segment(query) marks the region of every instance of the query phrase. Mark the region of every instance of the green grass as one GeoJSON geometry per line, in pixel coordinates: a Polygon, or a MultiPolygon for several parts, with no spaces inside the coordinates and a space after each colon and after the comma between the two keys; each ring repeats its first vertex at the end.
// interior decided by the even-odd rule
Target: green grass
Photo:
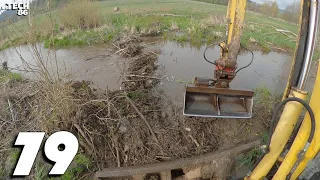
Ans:
{"type": "Polygon", "coordinates": [[[53,47],[57,47],[61,48],[71,46],[79,46],[90,45],[95,44],[106,43],[113,39],[119,32],[120,31],[116,31],[110,30],[106,28],[107,29],[102,29],[98,31],[85,30],[79,29],[65,36],[61,35],[62,34],[52,37],[50,37],[44,40],[44,45],[46,48],[53,47]]]}
{"type": "Polygon", "coordinates": [[[5,179],[6,173],[4,169],[0,169],[0,179],[5,179]]]}
{"type": "Polygon", "coordinates": [[[20,156],[21,151],[16,149],[10,153],[9,157],[10,161],[14,163],[17,162],[20,156]]]}
{"type": "Polygon", "coordinates": [[[270,100],[270,99],[272,95],[272,94],[271,90],[266,87],[266,85],[260,85],[262,86],[257,86],[259,87],[255,88],[255,95],[259,96],[259,99],[262,101],[266,101],[270,100]]]}
{"type": "Polygon", "coordinates": [[[144,92],[139,91],[135,92],[132,92],[128,93],[128,97],[133,100],[140,99],[144,97],[146,97],[146,93],[144,92]]]}
{"type": "Polygon", "coordinates": [[[260,86],[259,86],[254,90],[255,94],[256,99],[257,97],[256,103],[265,107],[269,110],[273,107],[274,104],[277,99],[278,98],[276,94],[275,94],[269,89],[264,85],[260,86]]]}
{"type": "Polygon", "coordinates": [[[48,170],[45,166],[40,166],[42,165],[37,164],[35,168],[34,177],[35,180],[41,180],[45,178],[47,176],[48,170]]]}
{"type": "Polygon", "coordinates": [[[306,98],[306,102],[308,102],[309,103],[311,99],[312,93],[313,92],[309,92],[306,98]]]}
{"type": "MultiPolygon", "coordinates": [[[[216,34],[225,34],[225,24],[221,22],[206,22],[211,17],[225,17],[227,6],[215,5],[201,2],[185,0],[109,0],[107,1],[101,1],[97,2],[97,10],[101,15],[102,19],[102,23],[100,28],[86,30],[80,29],[75,29],[70,33],[66,33],[68,30],[60,31],[59,28],[63,26],[59,18],[60,10],[54,10],[49,13],[37,15],[34,21],[39,38],[38,41],[44,41],[45,47],[56,47],[79,46],[103,43],[108,43],[120,34],[132,32],[153,35],[160,33],[167,39],[182,43],[186,42],[190,42],[195,45],[201,45],[205,43],[209,43],[219,40],[223,38],[216,34]],[[52,28],[49,28],[51,19],[54,20],[55,28],[53,37],[48,34],[52,28]],[[178,27],[179,33],[171,30],[174,23],[178,27]],[[112,12],[114,7],[120,7],[120,13],[112,12]],[[173,14],[182,16],[160,16],[157,14],[173,14]]],[[[243,32],[242,43],[246,45],[253,44],[252,40],[254,40],[256,45],[265,51],[269,51],[273,45],[292,51],[295,49],[295,42],[288,40],[286,36],[275,31],[271,26],[280,29],[288,30],[297,33],[297,26],[280,20],[267,17],[253,12],[247,11],[245,19],[246,25],[243,32]],[[249,26],[250,22],[256,23],[249,26]]],[[[22,31],[28,29],[26,18],[4,28],[1,39],[4,40],[9,34],[12,39],[18,39],[20,40],[12,43],[16,45],[25,43],[22,31]],[[13,29],[16,33],[12,33],[13,29]]],[[[0,46],[0,50],[10,47],[10,43],[7,43],[8,39],[0,46]]]]}
{"type": "Polygon", "coordinates": [[[22,149],[15,148],[13,149],[12,150],[7,157],[5,161],[5,166],[2,168],[1,166],[2,171],[0,171],[0,178],[3,177],[8,177],[9,174],[15,166],[20,156],[21,150],[22,149]]]}
{"type": "Polygon", "coordinates": [[[23,79],[22,75],[17,73],[12,72],[5,70],[0,70],[0,83],[6,82],[8,81],[15,82],[22,81],[23,79]]]}
{"type": "Polygon", "coordinates": [[[246,166],[252,168],[255,163],[257,160],[258,159],[263,155],[263,152],[261,148],[255,148],[246,153],[243,157],[238,160],[238,163],[240,167],[242,166],[246,166]]]}
{"type": "Polygon", "coordinates": [[[269,138],[269,136],[267,132],[263,132],[259,134],[262,144],[266,144],[269,138]]]}
{"type": "Polygon", "coordinates": [[[251,41],[256,42],[257,45],[263,49],[261,50],[268,52],[273,47],[271,46],[276,46],[290,51],[293,52],[295,48],[296,44],[295,39],[289,38],[285,36],[282,34],[275,32],[275,30],[271,27],[262,26],[258,25],[250,25],[245,27],[244,32],[242,38],[242,43],[248,45],[248,43],[253,42],[251,41]]]}
{"type": "Polygon", "coordinates": [[[85,155],[80,153],[75,156],[75,157],[72,164],[71,164],[67,170],[64,175],[61,176],[61,180],[67,180],[74,179],[78,179],[78,176],[86,170],[82,167],[80,166],[83,166],[88,169],[91,165],[90,159],[85,155]]]}
{"type": "Polygon", "coordinates": [[[281,99],[283,95],[281,94],[272,92],[271,90],[264,85],[259,85],[261,86],[256,87],[254,91],[255,93],[255,104],[260,107],[264,107],[266,112],[271,110],[274,106],[274,104],[278,103],[281,99]]]}
{"type": "MultiPolygon", "coordinates": [[[[241,166],[246,166],[252,168],[253,166],[259,158],[263,155],[263,151],[261,147],[257,147],[259,148],[254,148],[246,153],[245,153],[243,157],[241,157],[238,161],[238,165],[241,166]]],[[[259,136],[261,140],[262,144],[266,144],[268,140],[268,134],[267,132],[263,132],[259,134],[259,136]]]]}

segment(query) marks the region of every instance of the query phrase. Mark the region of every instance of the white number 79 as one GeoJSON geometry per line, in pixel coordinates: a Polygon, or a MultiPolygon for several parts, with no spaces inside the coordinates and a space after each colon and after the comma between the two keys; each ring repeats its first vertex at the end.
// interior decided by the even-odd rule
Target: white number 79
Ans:
{"type": "MultiPolygon", "coordinates": [[[[72,161],[78,150],[78,141],[76,137],[71,133],[65,131],[61,131],[53,134],[46,140],[44,147],[44,153],[47,158],[55,163],[53,167],[49,173],[49,175],[60,175],[64,174],[66,170],[72,161]]],[[[44,132],[20,132],[15,142],[15,145],[23,145],[24,147],[22,151],[19,159],[13,174],[13,176],[25,176],[30,174],[30,171],[34,162],[41,145],[43,139],[45,134],[44,132]]]]}

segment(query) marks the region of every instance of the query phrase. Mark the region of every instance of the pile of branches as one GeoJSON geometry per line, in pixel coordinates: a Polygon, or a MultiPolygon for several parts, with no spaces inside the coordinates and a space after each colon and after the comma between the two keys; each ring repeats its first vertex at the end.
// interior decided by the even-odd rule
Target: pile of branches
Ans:
{"type": "Polygon", "coordinates": [[[142,53],[143,46],[140,45],[141,39],[137,36],[125,36],[117,39],[116,40],[113,44],[116,49],[116,52],[114,53],[125,57],[134,57],[142,53]]]}
{"type": "Polygon", "coordinates": [[[157,83],[162,79],[158,77],[154,77],[156,66],[157,55],[149,51],[143,51],[130,60],[129,68],[122,73],[124,89],[113,91],[92,90],[87,82],[65,82],[61,81],[49,82],[25,82],[18,84],[7,85],[5,91],[0,95],[1,109],[7,105],[6,101],[10,101],[10,110],[0,117],[1,136],[15,136],[20,131],[44,131],[49,135],[57,131],[65,130],[71,132],[77,136],[80,146],[79,152],[84,153],[94,164],[93,170],[109,167],[115,167],[136,165],[176,159],[196,155],[215,150],[219,145],[214,134],[214,130],[203,123],[198,124],[198,120],[185,122],[184,118],[180,115],[178,107],[174,105],[163,96],[155,91],[157,83]],[[9,94],[13,91],[14,97],[9,94]],[[5,121],[9,122],[3,125],[5,121]]]}
{"type": "MultiPolygon", "coordinates": [[[[124,89],[116,91],[108,91],[101,93],[93,99],[87,100],[80,108],[77,113],[77,125],[73,126],[72,130],[80,136],[82,146],[94,160],[99,168],[128,166],[140,164],[144,164],[187,157],[197,154],[201,154],[205,152],[212,151],[219,146],[213,134],[212,129],[204,128],[205,124],[201,125],[196,123],[185,128],[183,119],[180,114],[178,108],[162,96],[155,93],[156,85],[162,79],[159,77],[155,77],[157,54],[142,48],[141,53],[130,59],[129,67],[122,74],[122,81],[124,85],[124,89]]],[[[126,38],[129,42],[122,40],[120,44],[137,44],[134,46],[140,46],[140,40],[133,38],[126,38]]]]}
{"type": "Polygon", "coordinates": [[[79,137],[81,146],[88,155],[90,155],[99,168],[128,166],[140,164],[145,164],[187,157],[215,150],[219,146],[214,135],[211,128],[204,128],[205,124],[194,123],[186,128],[180,114],[175,114],[177,110],[173,105],[168,103],[160,96],[154,96],[150,89],[137,89],[133,91],[125,90],[110,92],[100,95],[95,99],[84,102],[77,112],[77,121],[73,124],[72,131],[79,137]]]}

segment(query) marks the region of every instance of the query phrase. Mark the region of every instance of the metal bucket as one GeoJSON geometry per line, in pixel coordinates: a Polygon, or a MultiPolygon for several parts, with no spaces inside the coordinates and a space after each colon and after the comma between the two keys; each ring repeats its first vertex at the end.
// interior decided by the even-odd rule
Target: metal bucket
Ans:
{"type": "Polygon", "coordinates": [[[187,116],[213,117],[226,118],[251,118],[252,114],[253,100],[254,92],[249,90],[237,90],[225,88],[201,87],[196,86],[188,87],[187,85],[184,98],[184,105],[183,114],[187,116]]]}

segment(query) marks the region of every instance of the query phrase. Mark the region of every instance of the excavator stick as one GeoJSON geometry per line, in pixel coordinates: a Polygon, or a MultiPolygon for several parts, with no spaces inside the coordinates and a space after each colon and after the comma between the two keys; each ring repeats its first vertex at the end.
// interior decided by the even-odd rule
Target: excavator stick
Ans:
{"type": "Polygon", "coordinates": [[[229,88],[229,84],[237,74],[236,67],[237,69],[237,58],[240,48],[241,33],[243,28],[246,5],[246,0],[229,0],[227,15],[228,25],[227,38],[227,42],[222,42],[219,44],[221,51],[219,59],[213,62],[207,60],[204,53],[204,59],[215,66],[214,75],[214,79],[196,77],[193,86],[186,87],[184,97],[184,115],[189,116],[214,117],[227,118],[251,118],[252,115],[253,99],[254,92],[250,90],[238,90],[229,88]]]}

